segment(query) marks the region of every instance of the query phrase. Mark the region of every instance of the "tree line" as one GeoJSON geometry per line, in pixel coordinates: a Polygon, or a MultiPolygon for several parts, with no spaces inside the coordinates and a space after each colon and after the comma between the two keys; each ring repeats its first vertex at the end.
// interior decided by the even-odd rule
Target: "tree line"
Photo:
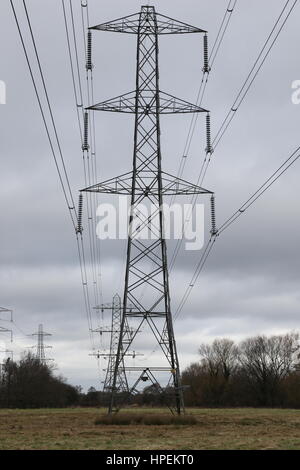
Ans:
{"type": "Polygon", "coordinates": [[[79,397],[79,392],[78,388],[68,384],[64,378],[60,376],[56,377],[54,374],[54,367],[48,365],[42,362],[32,353],[27,353],[18,363],[9,359],[3,364],[0,377],[0,408],[19,408],[23,409],[30,408],[40,408],[65,407],[72,406],[78,403],[79,397]]]}
{"type": "Polygon", "coordinates": [[[300,392],[299,337],[297,333],[292,332],[284,335],[275,335],[268,337],[261,335],[249,338],[237,344],[229,339],[217,339],[211,344],[201,344],[199,348],[200,360],[184,370],[182,376],[182,384],[185,389],[185,402],[187,406],[230,407],[279,407],[300,408],[300,392]]]}
{"type": "MultiPolygon", "coordinates": [[[[211,344],[201,344],[199,348],[199,361],[192,364],[182,372],[182,384],[186,406],[207,407],[277,407],[300,408],[300,358],[299,337],[297,333],[292,332],[287,334],[268,337],[261,335],[249,338],[237,344],[233,341],[225,338],[216,340],[211,344]]],[[[108,407],[111,394],[98,391],[92,386],[87,393],[82,393],[82,388],[71,385],[61,376],[55,376],[53,366],[44,363],[31,353],[27,353],[18,363],[8,359],[3,366],[0,376],[0,408],[58,408],[76,406],[95,406],[108,407]]],[[[120,401],[134,406],[166,406],[174,399],[174,392],[171,386],[164,389],[164,394],[160,393],[161,388],[152,383],[135,395],[130,397],[126,394],[119,397],[120,401]]]]}
{"type": "MultiPolygon", "coordinates": [[[[300,388],[299,337],[297,333],[292,332],[284,335],[275,335],[268,337],[261,335],[249,338],[237,344],[233,341],[225,338],[216,340],[211,344],[201,344],[199,348],[199,361],[192,364],[184,370],[181,377],[186,406],[207,407],[275,407],[300,408],[300,388]]],[[[166,406],[174,402],[174,390],[171,386],[164,389],[164,394],[160,393],[161,388],[155,384],[149,384],[141,391],[133,396],[119,394],[118,401],[127,405],[144,406],[166,406]]],[[[97,391],[92,386],[86,395],[82,396],[81,406],[108,406],[111,394],[97,391]]]]}

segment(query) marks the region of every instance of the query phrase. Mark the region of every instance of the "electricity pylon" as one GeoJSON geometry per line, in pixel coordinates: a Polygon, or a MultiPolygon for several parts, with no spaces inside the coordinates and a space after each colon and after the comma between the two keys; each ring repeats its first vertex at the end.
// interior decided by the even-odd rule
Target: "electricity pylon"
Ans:
{"type": "Polygon", "coordinates": [[[38,330],[38,332],[31,335],[32,336],[37,336],[37,345],[33,347],[36,348],[36,356],[41,363],[45,365],[48,362],[53,360],[54,359],[46,358],[45,353],[45,349],[49,349],[53,347],[51,346],[46,346],[44,343],[44,338],[47,337],[52,336],[52,334],[47,333],[43,331],[43,326],[44,325],[40,324],[38,330]]]}
{"type": "Polygon", "coordinates": [[[0,363],[0,380],[1,380],[3,372],[5,369],[5,365],[9,363],[11,360],[13,363],[14,353],[12,350],[0,350],[0,354],[6,354],[7,356],[5,360],[3,360],[3,363],[0,363]]]}
{"type": "Polygon", "coordinates": [[[135,122],[133,170],[127,173],[85,189],[82,191],[131,196],[131,201],[124,294],[121,325],[115,362],[109,412],[118,411],[117,399],[119,390],[118,379],[120,373],[135,372],[137,377],[129,391],[134,394],[140,384],[149,380],[158,392],[164,393],[157,376],[166,376],[162,380],[172,386],[174,393],[174,400],[167,403],[172,412],[182,413],[184,408],[179,366],[171,312],[166,242],[164,231],[164,221],[163,200],[164,196],[207,194],[211,192],[162,171],[160,115],[165,114],[194,113],[209,113],[205,109],[161,91],[159,85],[159,55],[158,36],[167,34],[204,33],[206,31],[156,13],[154,6],[142,6],[141,12],[90,28],[89,39],[92,30],[106,31],[133,34],[137,34],[137,57],[136,90],[92,106],[87,110],[93,110],[135,114],[135,122]],[[142,328],[147,327],[151,330],[156,344],[160,347],[166,366],[146,366],[139,368],[127,367],[126,354],[142,328]],[[152,210],[145,215],[139,209],[142,204],[147,207],[151,206],[152,210]],[[128,332],[128,325],[135,325],[135,333],[131,338],[128,332]],[[146,231],[151,235],[147,240],[144,235],[146,231]],[[134,307],[128,309],[129,303],[134,307]]]}
{"type": "MultiPolygon", "coordinates": [[[[110,347],[109,352],[99,352],[91,354],[98,358],[103,357],[108,359],[108,367],[105,369],[106,373],[103,389],[104,392],[111,392],[112,390],[116,359],[121,328],[122,316],[122,306],[120,297],[117,293],[113,298],[112,304],[105,304],[95,307],[96,310],[100,310],[103,314],[104,310],[110,310],[112,314],[111,327],[101,327],[91,331],[97,333],[101,336],[104,334],[110,334],[110,347]]],[[[117,387],[120,392],[128,393],[129,391],[126,374],[124,372],[124,358],[123,361],[123,367],[118,369],[117,383],[117,387]]],[[[126,351],[126,357],[130,357],[134,359],[138,356],[143,355],[133,351],[126,351]]],[[[135,334],[135,329],[129,328],[127,323],[127,329],[126,333],[131,337],[135,334]]]]}
{"type": "MultiPolygon", "coordinates": [[[[0,315],[9,313],[10,315],[10,320],[4,319],[5,318],[0,318],[0,321],[7,322],[8,320],[11,324],[13,321],[13,311],[9,309],[1,307],[0,308],[0,315]]],[[[0,333],[10,333],[11,339],[11,343],[13,340],[13,331],[10,329],[5,328],[0,326],[0,333]]]]}
{"type": "Polygon", "coordinates": [[[13,322],[13,310],[8,309],[6,308],[0,307],[0,315],[9,313],[10,315],[10,320],[5,319],[1,318],[0,319],[2,321],[8,321],[13,322]]]}
{"type": "MultiPolygon", "coordinates": [[[[99,332],[101,336],[104,332],[110,334],[110,349],[108,354],[104,354],[98,353],[98,356],[102,355],[108,358],[108,364],[107,366],[103,389],[104,392],[111,392],[112,390],[115,367],[116,357],[118,346],[120,330],[121,326],[122,310],[122,305],[120,296],[117,293],[113,298],[112,304],[108,305],[102,305],[96,308],[102,311],[106,310],[110,310],[112,313],[112,318],[111,327],[107,328],[100,328],[92,331],[95,332],[99,332]]],[[[118,389],[123,392],[129,392],[128,385],[126,375],[122,370],[118,370],[117,381],[116,381],[118,389]]],[[[123,364],[123,368],[124,370],[124,362],[123,364]]]]}

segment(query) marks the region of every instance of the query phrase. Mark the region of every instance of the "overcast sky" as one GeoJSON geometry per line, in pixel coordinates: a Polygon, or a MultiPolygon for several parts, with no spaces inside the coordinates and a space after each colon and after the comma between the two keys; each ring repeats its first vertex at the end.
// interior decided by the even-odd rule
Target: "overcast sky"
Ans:
{"type": "MultiPolygon", "coordinates": [[[[3,333],[0,338],[3,347],[13,348],[17,359],[26,346],[34,345],[35,339],[23,335],[36,332],[40,322],[52,336],[48,341],[54,348],[47,353],[54,358],[60,372],[73,384],[100,387],[97,363],[90,353],[88,326],[84,310],[76,243],[18,35],[9,0],[0,3],[0,79],[7,84],[7,105],[0,105],[1,134],[0,139],[1,171],[0,197],[1,221],[0,305],[14,309],[15,322],[21,330],[14,329],[13,345],[3,333]]],[[[238,341],[249,335],[282,333],[299,329],[299,241],[300,227],[298,203],[300,190],[298,162],[244,215],[220,238],[184,309],[174,325],[181,368],[198,359],[197,349],[200,343],[226,336],[238,341]]],[[[300,78],[299,43],[300,6],[297,5],[245,100],[215,153],[203,186],[216,192],[217,224],[223,223],[299,145],[300,106],[292,104],[292,82],[300,78]]],[[[82,158],[61,4],[60,0],[28,0],[28,6],[72,187],[75,194],[84,187],[82,158]]],[[[286,0],[238,0],[231,22],[213,69],[202,106],[211,110],[213,135],[224,119],[286,0]]],[[[94,32],[95,101],[99,102],[134,89],[135,79],[136,40],[134,36],[94,32]]],[[[202,37],[198,35],[179,35],[160,38],[161,90],[195,103],[202,74],[202,37]]],[[[96,119],[98,161],[101,180],[129,171],[132,159],[133,116],[97,112],[96,119]]],[[[207,30],[212,44],[229,0],[165,0],[151,2],[159,12],[207,30]]],[[[190,115],[163,117],[162,122],[163,167],[167,171],[176,175],[190,124],[190,115]]],[[[123,293],[125,242],[101,242],[104,302],[110,302],[115,292],[123,293]]],[[[136,0],[89,0],[91,26],[139,11],[144,2],[136,0]]],[[[201,254],[182,250],[171,276],[171,293],[173,312],[178,306],[201,254]]],[[[204,119],[200,116],[183,177],[195,183],[204,155],[204,119]]],[[[83,58],[79,0],[72,0],[81,58],[83,58]]],[[[147,355],[152,348],[147,340],[139,339],[135,349],[147,355]]],[[[25,24],[21,0],[15,0],[21,24],[25,24]]],[[[211,226],[206,219],[206,240],[211,226]]],[[[104,324],[109,324],[109,314],[105,313],[104,324]]],[[[94,327],[99,326],[99,319],[94,317],[94,327]]],[[[103,359],[100,365],[101,371],[107,362],[103,359]]],[[[140,356],[135,365],[143,363],[140,356]]],[[[208,198],[200,201],[208,205],[208,198]]],[[[169,246],[170,257],[174,246],[169,246]]]]}

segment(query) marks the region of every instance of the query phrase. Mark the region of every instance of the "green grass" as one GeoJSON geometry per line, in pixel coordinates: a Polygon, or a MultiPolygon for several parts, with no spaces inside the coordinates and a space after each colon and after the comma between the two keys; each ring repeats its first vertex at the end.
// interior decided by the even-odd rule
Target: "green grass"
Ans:
{"type": "Polygon", "coordinates": [[[157,424],[95,424],[95,422],[106,418],[106,409],[72,409],[12,410],[0,410],[0,450],[15,449],[31,449],[38,450],[48,449],[75,450],[79,449],[134,450],[140,450],[144,449],[155,450],[231,449],[240,450],[261,449],[300,450],[300,410],[262,409],[189,409],[187,414],[192,416],[196,424],[182,426],[176,422],[169,424],[162,423],[166,415],[166,409],[128,409],[120,412],[120,417],[123,416],[132,422],[140,420],[139,416],[146,417],[146,422],[153,421],[157,424]]]}

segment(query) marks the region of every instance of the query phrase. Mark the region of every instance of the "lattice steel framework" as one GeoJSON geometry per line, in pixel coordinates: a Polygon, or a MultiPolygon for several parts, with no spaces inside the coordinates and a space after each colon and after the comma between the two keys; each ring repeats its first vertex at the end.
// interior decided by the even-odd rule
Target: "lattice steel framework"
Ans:
{"type": "MultiPolygon", "coordinates": [[[[123,310],[120,296],[117,293],[113,298],[113,302],[110,304],[103,304],[94,308],[102,313],[106,310],[112,312],[111,327],[100,327],[91,331],[95,333],[99,333],[101,337],[105,334],[110,334],[110,343],[109,352],[101,351],[91,354],[92,356],[108,358],[108,364],[107,366],[103,389],[104,392],[111,392],[113,388],[113,383],[116,360],[122,321],[122,310],[123,310]]],[[[116,389],[124,394],[128,394],[129,389],[124,367],[124,357],[122,360],[122,367],[119,368],[117,372],[117,376],[116,389]]],[[[129,327],[128,322],[126,322],[126,336],[131,337],[135,334],[135,330],[129,327]]],[[[142,355],[133,351],[126,351],[126,357],[130,357],[134,358],[142,355]]]]}
{"type": "Polygon", "coordinates": [[[168,174],[162,171],[161,160],[160,114],[199,113],[208,111],[159,90],[159,58],[158,36],[164,34],[205,33],[203,30],[158,14],[152,6],[143,6],[140,13],[90,28],[96,30],[137,34],[137,59],[136,90],[93,106],[88,109],[135,114],[135,122],[133,171],[86,189],[83,191],[116,194],[127,194],[131,196],[131,202],[123,308],[117,353],[114,365],[111,400],[109,413],[119,409],[117,400],[120,389],[119,376],[133,370],[139,374],[129,391],[133,394],[137,392],[140,382],[150,381],[160,394],[165,392],[157,379],[157,374],[164,374],[173,391],[173,399],[167,403],[172,412],[182,413],[184,409],[182,390],[180,383],[180,372],[172,321],[169,286],[166,243],[164,233],[163,197],[167,195],[184,194],[211,194],[211,192],[168,174]],[[126,353],[140,331],[148,325],[166,360],[166,367],[126,367],[126,353]],[[128,324],[134,324],[135,331],[134,335],[128,335],[128,324]],[[144,213],[140,210],[141,204],[145,207],[152,207],[151,211],[144,213]],[[146,231],[149,236],[145,237],[146,231]]]}
{"type": "MultiPolygon", "coordinates": [[[[10,318],[9,320],[5,319],[7,318],[1,318],[0,316],[0,321],[4,321],[7,322],[7,321],[11,322],[12,324],[13,320],[13,311],[9,309],[1,307],[0,308],[0,315],[2,315],[5,317],[5,314],[9,314],[10,318]]],[[[10,329],[5,328],[0,326],[0,333],[10,333],[11,339],[11,343],[13,340],[13,331],[10,329]]]]}
{"type": "MultiPolygon", "coordinates": [[[[99,332],[102,336],[104,332],[110,334],[110,347],[109,354],[101,354],[108,358],[108,362],[103,389],[104,392],[111,392],[113,388],[114,375],[115,369],[116,359],[119,341],[120,331],[122,319],[122,304],[120,296],[117,293],[113,298],[112,304],[97,307],[97,309],[102,311],[107,310],[111,311],[112,313],[111,327],[107,328],[101,328],[92,331],[99,332]]],[[[127,378],[124,369],[124,358],[122,361],[122,368],[117,369],[117,375],[116,386],[119,391],[128,392],[128,387],[127,378]]]]}
{"type": "Polygon", "coordinates": [[[49,349],[53,347],[51,346],[46,346],[44,343],[44,337],[48,337],[52,335],[43,331],[43,326],[44,325],[40,324],[37,333],[32,334],[32,336],[37,336],[36,356],[42,364],[46,364],[48,361],[52,361],[52,359],[46,357],[45,353],[45,349],[49,349]]]}
{"type": "MultiPolygon", "coordinates": [[[[120,296],[118,294],[113,297],[112,316],[111,334],[110,347],[110,353],[108,365],[105,379],[104,384],[104,391],[112,391],[113,387],[114,380],[114,376],[116,361],[116,357],[118,346],[122,316],[122,305],[120,296]]],[[[124,371],[124,360],[122,360],[122,368],[117,369],[116,388],[121,391],[128,391],[128,385],[126,375],[124,371]]]]}

